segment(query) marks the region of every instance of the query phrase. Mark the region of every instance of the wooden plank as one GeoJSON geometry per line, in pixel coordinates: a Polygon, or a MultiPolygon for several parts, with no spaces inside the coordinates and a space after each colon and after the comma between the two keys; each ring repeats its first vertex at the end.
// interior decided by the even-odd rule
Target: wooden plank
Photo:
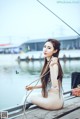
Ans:
{"type": "MultiPolygon", "coordinates": [[[[78,109],[70,113],[65,116],[65,119],[80,119],[80,109],[78,109]]],[[[64,117],[59,118],[62,119],[64,119],[64,117]]]]}

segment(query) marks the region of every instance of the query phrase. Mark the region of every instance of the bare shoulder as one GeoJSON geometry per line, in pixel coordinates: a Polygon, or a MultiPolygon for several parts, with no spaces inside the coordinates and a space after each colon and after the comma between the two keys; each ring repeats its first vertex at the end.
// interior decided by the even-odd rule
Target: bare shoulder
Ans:
{"type": "Polygon", "coordinates": [[[53,67],[54,65],[57,66],[58,64],[58,58],[57,57],[53,57],[51,58],[50,67],[53,67]]]}

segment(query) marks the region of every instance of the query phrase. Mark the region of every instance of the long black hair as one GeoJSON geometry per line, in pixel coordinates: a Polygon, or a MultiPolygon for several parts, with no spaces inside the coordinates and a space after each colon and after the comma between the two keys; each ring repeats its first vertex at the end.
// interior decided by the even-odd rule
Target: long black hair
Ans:
{"type": "MultiPolygon", "coordinates": [[[[55,39],[49,39],[45,42],[46,43],[46,42],[51,42],[54,48],[54,50],[57,50],[57,52],[56,53],[53,53],[53,55],[52,55],[53,57],[57,57],[58,58],[58,76],[57,78],[59,83],[58,83],[60,88],[60,84],[62,84],[62,77],[63,77],[63,73],[62,70],[58,56],[59,56],[59,51],[60,51],[60,42],[55,39]]],[[[50,62],[47,62],[47,59],[46,58],[44,59],[44,64],[41,72],[41,75],[45,75],[44,77],[41,78],[41,83],[42,83],[42,91],[43,91],[43,97],[46,97],[46,86],[47,86],[47,83],[50,77],[50,72],[49,71],[50,69],[49,69],[49,64],[50,64],[50,62]],[[47,72],[49,72],[47,73],[47,72]],[[45,74],[46,74],[46,75],[45,74]]]]}

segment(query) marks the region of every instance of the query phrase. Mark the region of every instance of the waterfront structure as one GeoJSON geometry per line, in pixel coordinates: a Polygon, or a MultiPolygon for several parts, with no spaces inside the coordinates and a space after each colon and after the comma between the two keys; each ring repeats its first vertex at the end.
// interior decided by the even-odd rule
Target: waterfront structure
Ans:
{"type": "MultiPolygon", "coordinates": [[[[70,37],[56,37],[55,39],[59,40],[61,44],[61,50],[65,50],[74,49],[80,49],[80,37],[76,36],[72,36],[70,37]]],[[[29,40],[21,45],[22,48],[25,49],[27,50],[25,51],[42,51],[42,50],[44,43],[47,39],[32,39],[34,40],[29,40]]]]}
{"type": "MultiPolygon", "coordinates": [[[[0,54],[18,54],[14,56],[16,57],[16,59],[20,61],[25,60],[41,60],[43,59],[43,55],[42,51],[43,47],[44,44],[47,39],[47,38],[43,39],[33,39],[29,40],[31,39],[28,40],[24,43],[20,45],[15,46],[11,45],[13,46],[6,46],[2,47],[1,45],[0,50],[0,54]]],[[[72,36],[68,37],[55,37],[53,38],[59,40],[61,44],[61,48],[59,56],[60,59],[65,59],[63,60],[68,59],[80,59],[79,53],[80,51],[80,37],[78,36],[72,36]]]]}
{"type": "MultiPolygon", "coordinates": [[[[63,60],[68,59],[80,59],[79,53],[80,51],[80,37],[76,36],[72,37],[59,37],[53,38],[59,40],[61,44],[61,50],[59,56],[60,59],[65,59],[63,60]]],[[[27,59],[32,60],[37,59],[35,60],[43,59],[43,55],[42,51],[43,47],[44,44],[47,39],[32,39],[34,40],[29,40],[21,45],[21,48],[26,51],[26,56],[24,57],[23,55],[18,57],[19,61],[20,59],[23,60],[29,60],[27,59]]]]}
{"type": "Polygon", "coordinates": [[[21,51],[20,46],[21,45],[14,45],[9,43],[7,44],[0,44],[0,54],[16,54],[20,53],[20,49],[21,51]]]}

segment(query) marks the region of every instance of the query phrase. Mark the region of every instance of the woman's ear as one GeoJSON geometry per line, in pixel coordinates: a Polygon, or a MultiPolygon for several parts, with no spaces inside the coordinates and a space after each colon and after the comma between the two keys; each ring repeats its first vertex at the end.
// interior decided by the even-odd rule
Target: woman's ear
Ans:
{"type": "Polygon", "coordinates": [[[57,49],[53,51],[53,53],[57,53],[58,50],[57,49]]]}

